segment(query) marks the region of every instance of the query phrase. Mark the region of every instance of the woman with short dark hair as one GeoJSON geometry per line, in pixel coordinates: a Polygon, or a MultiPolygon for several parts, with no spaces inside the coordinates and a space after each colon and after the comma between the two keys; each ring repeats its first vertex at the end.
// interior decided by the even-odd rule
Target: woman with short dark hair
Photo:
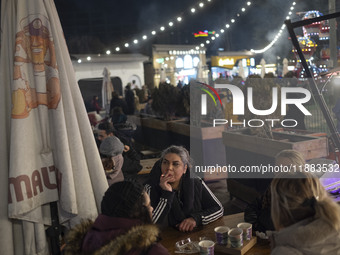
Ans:
{"type": "Polygon", "coordinates": [[[151,204],[155,209],[153,213],[153,222],[163,225],[172,226],[183,232],[192,231],[196,226],[208,224],[223,216],[223,208],[220,202],[207,186],[201,178],[191,176],[190,170],[191,166],[191,160],[188,152],[183,146],[171,146],[164,150],[160,160],[156,162],[150,174],[150,177],[145,186],[151,200],[151,204]]]}

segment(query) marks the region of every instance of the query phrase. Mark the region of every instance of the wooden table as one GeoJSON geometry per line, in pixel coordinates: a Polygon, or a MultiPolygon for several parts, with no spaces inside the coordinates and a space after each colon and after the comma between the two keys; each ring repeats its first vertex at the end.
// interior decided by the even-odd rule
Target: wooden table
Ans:
{"type": "Polygon", "coordinates": [[[152,168],[156,162],[157,160],[158,162],[159,158],[150,158],[152,159],[148,159],[140,160],[140,164],[144,167],[138,172],[139,175],[148,174],[149,174],[152,168]]]}
{"type": "MultiPolygon", "coordinates": [[[[162,239],[161,244],[168,249],[170,254],[176,254],[175,251],[176,250],[175,245],[176,242],[190,237],[192,241],[198,241],[200,237],[205,237],[211,240],[215,241],[215,237],[214,230],[215,227],[223,225],[227,226],[231,228],[236,227],[237,223],[244,222],[244,212],[236,214],[225,216],[205,226],[199,227],[195,230],[189,233],[184,233],[170,227],[167,227],[162,230],[162,239]]],[[[268,240],[262,240],[258,238],[256,243],[249,251],[244,254],[247,255],[270,255],[270,246],[268,240]]],[[[224,254],[228,253],[222,253],[215,250],[215,255],[224,254]]]]}

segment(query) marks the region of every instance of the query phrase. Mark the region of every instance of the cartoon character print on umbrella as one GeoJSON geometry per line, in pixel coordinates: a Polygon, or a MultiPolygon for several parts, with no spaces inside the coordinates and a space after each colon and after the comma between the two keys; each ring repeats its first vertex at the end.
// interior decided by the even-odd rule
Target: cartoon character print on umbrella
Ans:
{"type": "Polygon", "coordinates": [[[50,35],[48,19],[42,15],[30,15],[20,21],[21,30],[16,35],[16,40],[15,44],[16,48],[15,54],[14,75],[14,89],[12,93],[12,118],[19,119],[27,118],[32,109],[36,108],[40,105],[46,106],[50,109],[56,109],[60,101],[61,95],[60,88],[54,43],[50,35]],[[28,76],[33,73],[33,77],[28,76]]]}

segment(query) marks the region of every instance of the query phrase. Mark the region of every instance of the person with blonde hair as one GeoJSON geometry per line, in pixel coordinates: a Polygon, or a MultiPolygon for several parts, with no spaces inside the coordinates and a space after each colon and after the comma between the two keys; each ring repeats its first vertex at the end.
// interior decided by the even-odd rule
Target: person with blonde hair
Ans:
{"type": "MultiPolygon", "coordinates": [[[[271,231],[275,229],[271,217],[271,196],[270,185],[264,193],[259,196],[254,202],[250,204],[246,207],[244,217],[245,221],[253,224],[253,230],[261,232],[266,233],[267,230],[271,231]]],[[[303,169],[305,162],[303,155],[298,151],[290,149],[279,151],[279,153],[275,155],[275,165],[280,167],[284,170],[290,170],[294,171],[294,169],[299,170],[303,169]]]]}
{"type": "Polygon", "coordinates": [[[276,155],[275,158],[275,164],[278,166],[292,166],[291,170],[297,169],[295,170],[300,170],[304,169],[305,161],[304,157],[303,156],[300,151],[289,149],[285,150],[283,150],[276,155]]]}
{"type": "Polygon", "coordinates": [[[294,173],[287,173],[279,175],[271,182],[271,213],[274,226],[278,232],[272,235],[273,246],[272,255],[285,254],[307,254],[311,255],[334,254],[340,254],[340,207],[328,194],[320,182],[319,179],[307,172],[301,171],[294,173]]]}

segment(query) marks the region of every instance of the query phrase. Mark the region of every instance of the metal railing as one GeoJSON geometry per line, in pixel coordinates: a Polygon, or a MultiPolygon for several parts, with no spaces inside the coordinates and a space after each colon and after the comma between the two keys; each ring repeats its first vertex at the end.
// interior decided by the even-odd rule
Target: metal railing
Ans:
{"type": "MultiPolygon", "coordinates": [[[[328,127],[325,119],[323,116],[322,112],[319,107],[315,100],[311,99],[306,108],[310,111],[312,115],[310,116],[306,116],[305,119],[305,124],[308,131],[321,132],[326,133],[330,136],[330,131],[328,127]]],[[[326,104],[328,108],[331,113],[335,126],[337,122],[337,121],[333,112],[332,113],[332,109],[335,105],[336,101],[340,95],[338,92],[337,94],[335,89],[329,89],[331,90],[324,91],[323,94],[326,104]]]]}

